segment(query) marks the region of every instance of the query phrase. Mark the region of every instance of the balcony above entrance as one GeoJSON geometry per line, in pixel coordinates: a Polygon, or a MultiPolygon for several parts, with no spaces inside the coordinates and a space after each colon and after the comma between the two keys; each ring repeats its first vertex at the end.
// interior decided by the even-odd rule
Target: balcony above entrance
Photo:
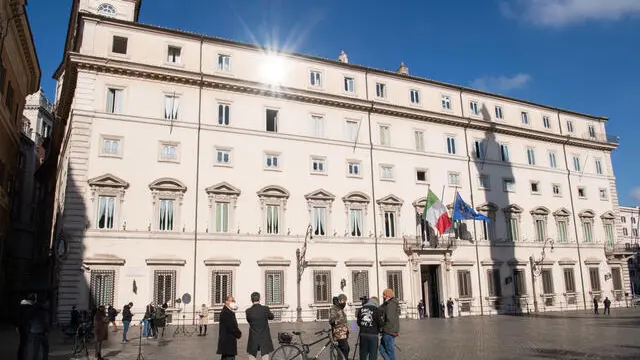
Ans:
{"type": "Polygon", "coordinates": [[[425,254],[437,254],[452,253],[457,247],[457,239],[453,238],[439,238],[423,243],[421,236],[403,236],[403,248],[406,254],[414,253],[425,254]]]}

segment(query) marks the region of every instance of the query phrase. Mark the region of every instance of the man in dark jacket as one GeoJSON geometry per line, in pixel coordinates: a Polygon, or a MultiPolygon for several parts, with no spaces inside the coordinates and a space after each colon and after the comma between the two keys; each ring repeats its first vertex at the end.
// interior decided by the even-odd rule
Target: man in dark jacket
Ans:
{"type": "Polygon", "coordinates": [[[360,360],[377,360],[378,354],[378,335],[380,331],[380,321],[378,303],[378,297],[372,297],[357,311],[356,315],[357,323],[359,327],[359,348],[360,360]]]}
{"type": "Polygon", "coordinates": [[[380,346],[380,353],[384,360],[396,360],[395,349],[395,339],[399,334],[399,306],[392,289],[385,289],[383,293],[384,304],[380,307],[380,314],[382,318],[382,336],[380,346]]]}
{"type": "Polygon", "coordinates": [[[228,296],[226,300],[225,305],[221,311],[219,318],[219,333],[217,353],[221,355],[221,360],[235,360],[237,353],[237,341],[241,336],[241,331],[239,330],[235,312],[238,308],[233,296],[228,296]]]}
{"type": "Polygon", "coordinates": [[[37,310],[35,306],[36,302],[36,295],[32,293],[28,295],[25,299],[21,301],[18,310],[16,321],[16,329],[19,336],[19,343],[17,357],[18,360],[25,360],[25,353],[28,343],[31,321],[37,313],[37,310]]]}
{"type": "Polygon", "coordinates": [[[133,304],[131,301],[130,303],[124,306],[122,313],[123,329],[122,342],[124,343],[128,342],[127,337],[127,335],[131,321],[132,321],[133,315],[131,311],[132,306],[133,308],[133,304]]]}
{"type": "Polygon", "coordinates": [[[269,355],[274,349],[269,327],[268,321],[274,319],[274,315],[267,306],[260,305],[260,295],[257,291],[251,294],[252,307],[251,307],[246,310],[246,318],[249,325],[249,335],[247,347],[247,351],[250,360],[256,360],[258,350],[259,351],[263,360],[269,360],[269,355]]]}

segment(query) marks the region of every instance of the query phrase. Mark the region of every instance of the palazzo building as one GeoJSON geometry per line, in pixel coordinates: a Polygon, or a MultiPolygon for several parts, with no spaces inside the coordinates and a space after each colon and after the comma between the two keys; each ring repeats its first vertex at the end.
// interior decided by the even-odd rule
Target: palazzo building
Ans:
{"type": "Polygon", "coordinates": [[[352,312],[362,296],[381,295],[383,288],[393,288],[402,306],[403,316],[415,317],[418,300],[425,299],[429,316],[439,316],[438,305],[452,297],[459,315],[559,310],[589,306],[593,298],[610,298],[615,306],[624,306],[630,286],[627,264],[615,250],[623,234],[611,155],[619,140],[605,132],[606,119],[412,76],[404,63],[394,72],[350,64],[345,51],[335,60],[281,51],[214,37],[139,23],[140,0],[75,0],[63,60],[57,72],[56,109],[64,135],[59,162],[53,242],[59,258],[58,301],[59,319],[67,319],[72,304],[82,309],[99,304],[121,305],[133,301],[139,315],[148,302],[163,303],[189,313],[205,302],[217,314],[228,294],[233,294],[241,308],[250,306],[250,293],[257,290],[282,321],[296,321],[298,304],[304,321],[327,319],[332,297],[345,292],[352,312]],[[443,237],[430,236],[423,244],[419,219],[429,187],[449,205],[457,192],[491,222],[465,221],[443,237]],[[174,301],[188,293],[192,301],[186,307],[174,301]],[[295,253],[302,247],[308,241],[300,267],[295,253]],[[300,269],[300,305],[296,293],[300,269]]]}

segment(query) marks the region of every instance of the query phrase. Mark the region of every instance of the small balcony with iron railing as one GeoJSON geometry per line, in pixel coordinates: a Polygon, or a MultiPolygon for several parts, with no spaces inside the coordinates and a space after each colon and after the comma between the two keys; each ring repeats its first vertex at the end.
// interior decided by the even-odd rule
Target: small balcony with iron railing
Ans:
{"type": "Polygon", "coordinates": [[[600,142],[604,143],[619,144],[619,136],[610,134],[605,134],[593,131],[589,131],[579,135],[577,134],[569,134],[569,137],[573,137],[580,138],[584,140],[588,140],[600,142]]]}
{"type": "Polygon", "coordinates": [[[444,253],[451,252],[457,248],[457,242],[460,241],[453,237],[447,237],[431,239],[423,241],[421,236],[403,236],[403,248],[406,253],[444,253]]]}
{"type": "Polygon", "coordinates": [[[605,255],[613,255],[617,254],[622,255],[629,255],[633,254],[640,253],[640,245],[637,238],[635,241],[630,242],[607,244],[605,246],[605,255]]]}

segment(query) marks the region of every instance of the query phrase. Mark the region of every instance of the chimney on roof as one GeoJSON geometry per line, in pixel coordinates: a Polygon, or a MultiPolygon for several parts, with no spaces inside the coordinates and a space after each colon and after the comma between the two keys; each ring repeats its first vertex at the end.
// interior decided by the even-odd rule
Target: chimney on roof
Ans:
{"type": "Polygon", "coordinates": [[[401,62],[400,66],[397,71],[400,74],[407,75],[409,74],[409,70],[407,66],[405,66],[404,62],[401,62]]]}
{"type": "Polygon", "coordinates": [[[343,51],[345,50],[341,50],[339,57],[338,56],[338,61],[342,63],[348,64],[349,63],[347,54],[343,51]]]}

